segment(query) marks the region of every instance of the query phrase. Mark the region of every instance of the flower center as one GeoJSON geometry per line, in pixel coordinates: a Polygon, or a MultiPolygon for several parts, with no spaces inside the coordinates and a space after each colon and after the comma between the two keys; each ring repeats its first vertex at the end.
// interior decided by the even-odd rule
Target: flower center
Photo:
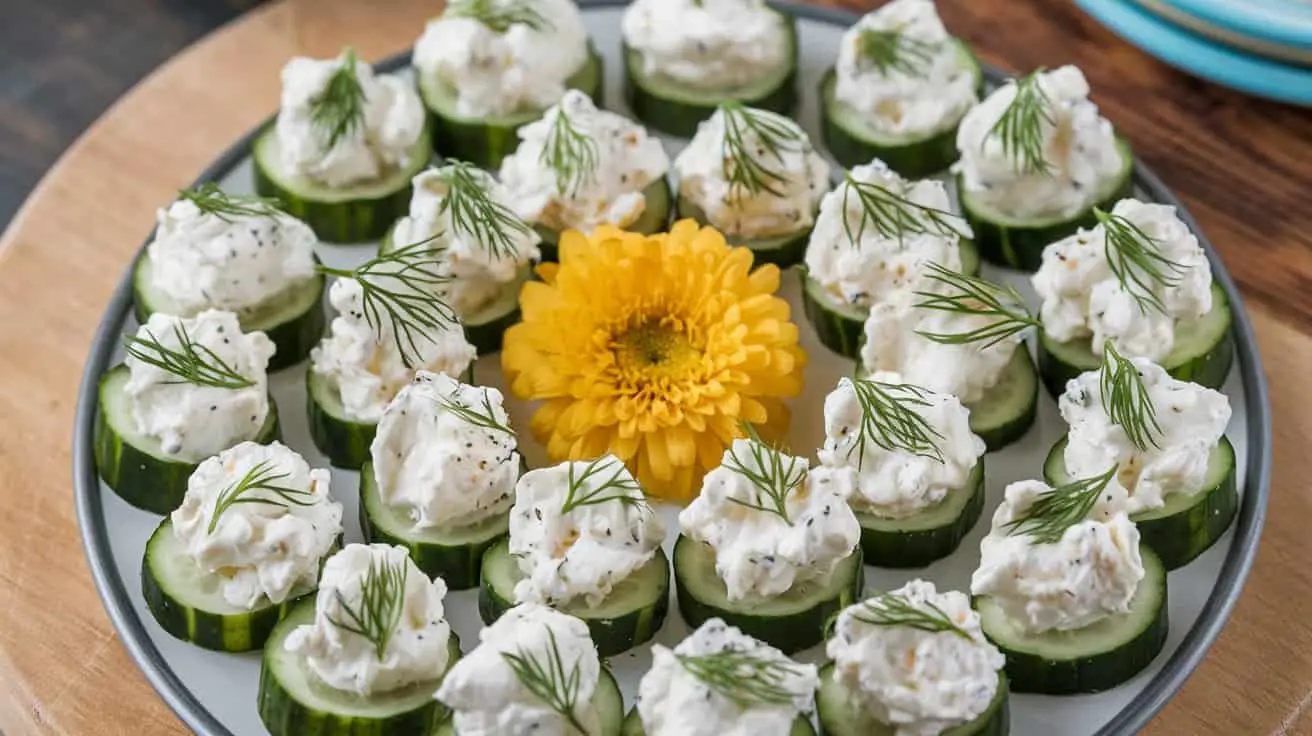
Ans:
{"type": "Polygon", "coordinates": [[[627,330],[616,338],[614,344],[617,365],[623,371],[663,375],[678,374],[701,359],[702,352],[682,330],[663,321],[643,322],[627,330]]]}

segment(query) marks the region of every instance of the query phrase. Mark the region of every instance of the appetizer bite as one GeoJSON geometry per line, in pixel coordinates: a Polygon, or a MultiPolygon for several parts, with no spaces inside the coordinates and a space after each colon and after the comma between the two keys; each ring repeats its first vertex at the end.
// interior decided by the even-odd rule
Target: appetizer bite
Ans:
{"type": "Polygon", "coordinates": [[[255,188],[260,195],[278,198],[280,208],[308,224],[321,240],[338,243],[357,243],[379,239],[404,212],[410,197],[410,180],[427,165],[433,153],[423,105],[411,84],[397,75],[377,75],[348,48],[336,59],[293,58],[282,70],[282,105],[276,119],[254,142],[255,188]]]}
{"type": "Polygon", "coordinates": [[[821,202],[829,187],[829,165],[815,149],[799,124],[776,113],[735,103],[722,104],[699,129],[674,164],[679,189],[676,213],[678,218],[690,218],[721,231],[730,243],[752,249],[756,263],[774,263],[783,269],[801,261],[821,202]]]}
{"type": "Polygon", "coordinates": [[[622,736],[815,736],[808,715],[812,710],[818,681],[815,665],[795,663],[782,652],[747,635],[715,618],[706,621],[672,650],[658,644],[653,646],[651,669],[641,678],[638,703],[625,720],[622,736]]]}
{"type": "Polygon", "coordinates": [[[822,467],[852,470],[857,480],[848,500],[861,527],[861,546],[866,564],[896,568],[922,567],[953,553],[981,516],[984,503],[984,442],[970,431],[970,411],[954,396],[934,392],[910,383],[895,373],[877,373],[866,379],[842,379],[824,402],[825,443],[817,452],[822,467]]]}
{"type": "Polygon", "coordinates": [[[997,89],[963,118],[956,139],[961,158],[955,168],[961,205],[985,261],[1033,272],[1039,265],[1044,247],[1094,222],[1094,207],[1107,208],[1130,191],[1134,158],[1127,143],[1115,134],[1112,125],[1089,99],[1090,88],[1082,72],[1072,65],[1049,71],[1041,69],[997,89]]]}
{"type": "Polygon", "coordinates": [[[877,158],[905,177],[919,178],[943,171],[957,160],[956,136],[959,122],[978,101],[984,83],[981,68],[967,45],[947,33],[932,0],[894,0],[865,16],[847,31],[841,43],[836,66],[825,75],[820,87],[822,128],[825,145],[838,162],[848,169],[877,158]]]}
{"type": "Polygon", "coordinates": [[[453,667],[435,697],[452,710],[452,718],[435,729],[434,736],[502,736],[506,734],[559,734],[571,736],[619,736],[624,715],[622,696],[612,674],[604,667],[589,635],[589,627],[580,620],[537,603],[525,603],[506,610],[502,616],[481,631],[479,645],[453,667]]]}
{"type": "Polygon", "coordinates": [[[768,6],[764,0],[636,0],[627,7],[622,25],[626,99],[637,118],[663,133],[689,138],[720,104],[731,101],[787,115],[796,105],[797,35],[795,18],[768,6]]]}
{"type": "Polygon", "coordinates": [[[664,526],[629,470],[612,454],[590,461],[576,461],[527,472],[519,480],[510,514],[508,539],[493,546],[483,557],[479,609],[484,622],[490,624],[516,603],[543,603],[585,621],[601,657],[613,656],[650,640],[664,623],[669,599],[669,562],[661,547],[665,534],[664,526]]]}
{"type": "Polygon", "coordinates": [[[678,515],[682,533],[673,550],[678,607],[685,621],[693,627],[717,617],[747,634],[790,654],[822,642],[825,625],[830,616],[859,598],[863,582],[861,528],[847,501],[855,492],[856,472],[849,468],[809,467],[805,458],[789,456],[763,443],[754,433],[746,439],[736,439],[724,453],[721,465],[707,474],[699,496],[678,515]]]}
{"type": "Polygon", "coordinates": [[[303,361],[324,331],[325,317],[321,304],[325,278],[316,272],[314,247],[319,240],[306,224],[279,211],[274,200],[226,193],[209,183],[180,192],[177,200],[157,213],[157,227],[151,242],[137,260],[133,274],[133,307],[138,321],[144,323],[156,312],[190,318],[209,308],[235,312],[244,331],[266,333],[277,349],[268,367],[271,372],[303,361]]]}
{"type": "Polygon", "coordinates": [[[403,548],[381,545],[350,544],[329,558],[324,566],[317,596],[296,606],[271,634],[264,648],[257,704],[260,718],[272,736],[371,734],[379,736],[407,736],[427,733],[447,715],[433,695],[460,654],[459,641],[444,617],[445,584],[440,578],[431,580],[418,570],[403,548]]]}
{"type": "Polygon", "coordinates": [[[1072,478],[1094,475],[1113,464],[1117,469],[1110,485],[1128,495],[1124,508],[1138,528],[1144,543],[1155,551],[1168,571],[1180,567],[1211,547],[1231,524],[1238,510],[1234,448],[1223,435],[1232,413],[1228,397],[1217,391],[1171,378],[1164,369],[1146,359],[1124,357],[1107,341],[1103,367],[1071,380],[1058,402],[1062,417],[1070,424],[1070,433],[1053,447],[1044,466],[1045,479],[1052,484],[1065,484],[1072,478]]]}
{"type": "Polygon", "coordinates": [[[272,629],[302,597],[316,590],[321,563],[338,545],[342,529],[342,506],[331,499],[329,470],[311,468],[301,456],[278,442],[265,446],[246,441],[202,462],[190,477],[182,504],[165,519],[147,542],[141,574],[142,592],[146,605],[161,627],[172,636],[208,649],[235,652],[262,648],[272,629]]]}
{"type": "Polygon", "coordinates": [[[600,103],[603,83],[602,60],[590,46],[582,15],[573,0],[452,0],[438,17],[431,21],[414,46],[413,60],[423,101],[433,116],[434,140],[444,156],[464,160],[481,167],[494,168],[517,146],[517,129],[539,118],[545,110],[559,101],[567,89],[577,89],[600,103]]]}
{"type": "Polygon", "coordinates": [[[138,508],[164,515],[179,507],[197,463],[246,440],[266,444],[280,438],[277,409],[268,391],[266,367],[276,348],[263,332],[242,333],[237,314],[208,309],[191,318],[155,313],[128,339],[124,363],[110,369],[100,380],[94,452],[100,477],[119,497],[138,508]]]}
{"type": "Polygon", "coordinates": [[[830,736],[888,736],[910,734],[921,736],[1005,736],[1009,729],[1008,680],[1002,669],[1006,659],[982,632],[980,617],[971,607],[969,598],[959,591],[938,591],[932,582],[915,579],[899,589],[887,592],[846,608],[839,614],[825,649],[832,662],[821,669],[817,704],[821,733],[830,736]]]}
{"type": "Polygon", "coordinates": [[[508,532],[510,508],[522,461],[517,449],[517,440],[497,389],[469,386],[445,375],[420,370],[410,385],[400,391],[384,411],[371,447],[371,461],[360,468],[360,523],[366,540],[404,546],[424,574],[442,577],[450,589],[460,590],[477,587],[483,552],[508,532]]]}
{"type": "Polygon", "coordinates": [[[1174,377],[1213,389],[1223,385],[1233,361],[1230,306],[1224,290],[1213,281],[1209,260],[1193,234],[1171,206],[1126,199],[1117,203],[1110,213],[1095,209],[1096,225],[1050,245],[1044,252],[1042,264],[1031,280],[1042,301],[1040,312],[1043,330],[1039,342],[1039,365],[1045,384],[1054,397],[1062,394],[1069,380],[1099,367],[1104,343],[1114,343],[1120,353],[1157,362],[1174,377]]]}

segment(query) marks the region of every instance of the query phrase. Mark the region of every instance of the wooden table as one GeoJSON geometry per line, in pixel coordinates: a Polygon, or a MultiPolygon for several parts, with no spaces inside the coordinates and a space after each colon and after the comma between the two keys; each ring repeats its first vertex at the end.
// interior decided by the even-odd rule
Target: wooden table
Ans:
{"type": "MultiPolygon", "coordinates": [[[[98,319],[115,282],[152,223],[153,212],[234,140],[277,106],[277,70],[293,51],[287,7],[276,2],[243,18],[182,53],[138,86],[83,135],[43,180],[0,241],[0,490],[0,729],[9,736],[31,733],[178,733],[185,732],[129,659],[100,605],[82,557],[69,483],[69,449],[76,384],[98,319]]],[[[1312,113],[1243,97],[1172,71],[1098,27],[1068,3],[1055,0],[939,0],[948,25],[975,45],[985,59],[1016,71],[1075,62],[1085,69],[1104,109],[1147,161],[1182,195],[1243,286],[1266,360],[1275,411],[1275,474],[1264,544],[1236,614],[1204,664],[1149,730],[1157,734],[1312,733],[1312,619],[1303,613],[1312,603],[1312,494],[1305,489],[1312,470],[1312,390],[1305,379],[1312,360],[1312,149],[1312,113]]],[[[413,40],[416,28],[375,25],[356,35],[356,45],[366,57],[380,57],[413,40]]],[[[865,0],[828,0],[860,11],[876,3],[865,0]]]]}

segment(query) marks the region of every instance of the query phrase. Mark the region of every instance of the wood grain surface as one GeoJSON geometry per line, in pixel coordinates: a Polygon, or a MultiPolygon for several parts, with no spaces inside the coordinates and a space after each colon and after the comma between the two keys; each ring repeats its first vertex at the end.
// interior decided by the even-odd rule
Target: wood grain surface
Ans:
{"type": "MultiPolygon", "coordinates": [[[[152,223],[154,211],[234,140],[276,107],[278,68],[294,50],[287,5],[273,2],[191,47],[141,83],[76,142],[36,189],[0,243],[0,509],[0,733],[164,734],[185,732],[132,663],[101,608],[82,556],[70,488],[70,439],[77,381],[101,311],[116,281],[152,223]]],[[[1312,216],[1312,114],[1247,98],[1172,71],[1102,29],[1061,0],[939,0],[946,22],[992,62],[1016,70],[1075,62],[1087,71],[1102,106],[1150,164],[1181,194],[1243,285],[1266,362],[1275,410],[1275,476],[1268,522],[1258,562],[1233,619],[1200,669],[1148,730],[1154,734],[1312,733],[1312,619],[1302,613],[1312,606],[1312,495],[1305,489],[1312,470],[1312,387],[1305,378],[1312,358],[1312,216]]],[[[355,44],[368,57],[377,58],[410,43],[417,29],[377,23],[360,29],[355,44]]],[[[860,11],[876,3],[851,0],[839,4],[860,11]]]]}

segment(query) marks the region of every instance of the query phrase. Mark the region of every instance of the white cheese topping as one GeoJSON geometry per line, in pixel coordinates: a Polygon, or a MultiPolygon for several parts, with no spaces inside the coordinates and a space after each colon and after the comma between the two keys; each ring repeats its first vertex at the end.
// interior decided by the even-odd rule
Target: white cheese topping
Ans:
{"type": "Polygon", "coordinates": [[[598,605],[614,587],[651,560],[664,538],[665,529],[657,513],[648,505],[635,479],[616,457],[609,455],[595,461],[568,462],[526,473],[519,479],[510,518],[509,549],[524,576],[515,589],[516,602],[538,602],[559,606],[581,597],[589,607],[598,605]]]}
{"type": "MultiPolygon", "coordinates": [[[[659,644],[652,646],[652,667],[641,679],[637,706],[646,736],[789,736],[798,714],[813,710],[814,693],[819,683],[815,665],[796,663],[779,650],[746,635],[716,617],[704,623],[672,650],[659,644]],[[714,656],[725,653],[738,657],[750,657],[756,667],[768,668],[769,677],[754,680],[767,682],[783,702],[757,701],[743,705],[697,675],[689,668],[716,661],[714,656]]],[[[755,683],[749,675],[742,675],[746,692],[755,683]]]]}
{"type": "Polygon", "coordinates": [[[331,687],[365,696],[392,691],[421,682],[436,682],[448,669],[450,628],[444,617],[444,598],[448,590],[441,577],[430,580],[415,564],[404,547],[381,544],[350,544],[327,560],[319,582],[314,622],[297,628],[285,640],[285,650],[302,655],[310,670],[331,687]],[[379,613],[366,606],[363,599],[367,588],[375,601],[385,601],[379,613]],[[378,638],[370,638],[350,629],[383,632],[381,652],[378,638]],[[400,609],[393,626],[384,616],[394,605],[400,609]]]}
{"type": "Polygon", "coordinates": [[[1025,515],[1036,500],[1053,489],[1041,481],[1020,481],[1006,486],[1004,502],[996,509],[989,534],[981,541],[981,563],[972,576],[971,594],[990,596],[1019,628],[1035,633],[1083,628],[1114,614],[1125,613],[1144,573],[1139,547],[1139,531],[1126,514],[1124,492],[1109,485],[1086,520],[1068,527],[1056,543],[1038,543],[1031,533],[1012,534],[1008,526],[1025,515]]]}
{"type": "Polygon", "coordinates": [[[960,126],[957,142],[961,157],[958,167],[965,188],[973,199],[1006,217],[1028,220],[1070,218],[1082,213],[1107,195],[1125,166],[1110,122],[1100,114],[1096,105],[1089,100],[1090,88],[1082,72],[1072,65],[1039,74],[1039,87],[1048,100],[1046,117],[1039,124],[1046,170],[1025,171],[1010,149],[1004,149],[1001,135],[994,135],[995,128],[1017,95],[1015,82],[1001,87],[968,112],[960,126]]]}
{"type": "Polygon", "coordinates": [[[1179,218],[1174,207],[1125,199],[1117,203],[1112,212],[1119,227],[1129,225],[1151,240],[1159,256],[1175,264],[1174,268],[1163,265],[1168,283],[1141,276],[1142,285],[1131,281],[1129,291],[1108,265],[1106,228],[1102,225],[1076,233],[1045,248],[1042,265],[1031,280],[1042,301],[1040,314],[1045,332],[1053,339],[1063,341],[1092,337],[1092,349],[1099,354],[1105,341],[1111,340],[1120,352],[1161,361],[1174,347],[1177,323],[1200,318],[1212,309],[1211,267],[1196,237],[1179,218]],[[1143,304],[1150,294],[1160,303],[1161,310],[1151,303],[1143,304]]]}
{"type": "Polygon", "coordinates": [[[837,618],[833,637],[828,640],[825,651],[835,664],[833,676],[872,718],[895,727],[897,736],[934,736],[983,715],[996,695],[999,671],[1006,659],[983,635],[978,614],[971,607],[969,597],[958,591],[937,591],[933,582],[916,579],[889,594],[937,618],[946,617],[956,630],[931,632],[904,625],[873,624],[871,614],[879,605],[874,599],[845,608],[837,618]]]}
{"type": "MultiPolygon", "coordinates": [[[[426,331],[415,340],[419,364],[413,369],[407,366],[397,342],[393,325],[385,312],[380,314],[379,331],[370,324],[364,308],[362,287],[356,279],[338,278],[329,289],[329,301],[339,314],[331,323],[331,331],[312,352],[312,370],[324,377],[337,392],[348,417],[360,421],[377,421],[393,397],[409,383],[419,368],[461,377],[476,357],[476,349],[466,341],[460,324],[452,324],[437,330],[426,331]]],[[[398,288],[397,284],[389,284],[388,288],[398,288]]],[[[402,337],[408,351],[410,344],[402,337]]]]}
{"type": "Polygon", "coordinates": [[[792,485],[783,500],[787,516],[746,506],[775,508],[775,500],[738,469],[757,475],[770,475],[772,450],[750,440],[738,439],[726,450],[721,465],[707,474],[699,496],[678,515],[682,532],[693,539],[710,545],[716,552],[716,572],[725,583],[729,600],[777,597],[802,582],[826,579],[840,562],[852,553],[860,539],[860,527],[847,501],[855,490],[856,474],[852,469],[820,467],[809,470],[806,458],[779,455],[780,479],[801,481],[792,485]]]}
{"type": "Polygon", "coordinates": [[[467,385],[445,375],[419,371],[411,384],[402,390],[384,411],[371,447],[372,465],[382,500],[411,518],[417,530],[470,526],[510,509],[520,462],[515,435],[509,431],[509,422],[499,390],[467,385]]]}
{"type": "Polygon", "coordinates": [[[948,130],[957,124],[970,107],[978,101],[976,68],[967,54],[963,53],[945,29],[932,0],[894,0],[865,16],[843,36],[836,66],[836,98],[843,104],[861,113],[866,124],[877,131],[892,136],[919,138],[948,130]],[[890,64],[884,69],[863,52],[863,36],[886,44],[895,43],[902,64],[890,64]]]}
{"type": "Polygon", "coordinates": [[[725,111],[720,109],[700,125],[696,134],[673,163],[679,185],[679,197],[700,209],[711,225],[733,238],[752,239],[794,234],[811,226],[815,221],[817,209],[829,186],[829,164],[815,149],[804,131],[796,122],[772,112],[741,107],[727,122],[725,111]],[[744,157],[750,158],[760,186],[754,188],[732,182],[732,173],[744,157]],[[765,125],[772,131],[764,141],[759,131],[765,125]],[[748,115],[757,123],[749,124],[748,115]]]}
{"type": "Polygon", "coordinates": [[[806,253],[807,275],[824,286],[835,299],[864,308],[890,300],[910,299],[912,292],[926,288],[926,265],[932,262],[954,272],[962,270],[958,236],[969,236],[973,233],[964,220],[954,214],[944,183],[933,179],[908,183],[879,160],[852,169],[843,183],[824,197],[806,253]],[[900,218],[889,213],[895,210],[907,218],[896,231],[888,231],[890,218],[897,222],[900,218]],[[871,216],[872,211],[880,213],[878,220],[871,216]]]}
{"type": "Polygon", "coordinates": [[[342,506],[330,497],[330,472],[326,469],[311,469],[303,457],[278,442],[266,446],[246,441],[202,462],[189,478],[183,504],[170,515],[175,536],[200,569],[217,578],[225,602],[247,610],[269,603],[277,604],[316,587],[321,559],[328,554],[342,531],[342,506]]]}
{"type": "MultiPolygon", "coordinates": [[[[130,376],[125,389],[131,400],[133,421],[139,433],[158,440],[164,453],[183,461],[197,462],[243,441],[255,439],[264,424],[269,410],[266,367],[276,348],[263,332],[242,333],[237,316],[230,312],[207,310],[190,319],[155,313],[136,332],[136,339],[152,341],[175,353],[184,348],[179,332],[184,333],[190,343],[210,352],[202,358],[206,366],[217,367],[219,361],[252,385],[240,388],[199,385],[185,381],[174,373],[130,355],[125,360],[130,376]]],[[[140,350],[149,356],[159,356],[155,350],[141,345],[140,350]]]]}
{"type": "Polygon", "coordinates": [[[1173,379],[1165,370],[1146,359],[1130,359],[1138,370],[1153,408],[1160,433],[1154,433],[1155,444],[1142,451],[1128,437],[1123,427],[1112,422],[1104,407],[1100,371],[1087,372],[1069,382],[1058,403],[1062,416],[1070,425],[1065,457],[1067,470],[1074,479],[1102,475],[1114,464],[1121,468],[1113,482],[1128,492],[1126,511],[1130,514],[1163,507],[1168,494],[1195,494],[1203,488],[1210,454],[1223,436],[1231,415],[1230,399],[1222,393],[1191,383],[1173,379]]]}
{"type": "Polygon", "coordinates": [[[622,21],[623,38],[627,47],[640,55],[643,73],[650,77],[662,78],[701,90],[731,90],[752,84],[791,63],[788,53],[788,27],[780,14],[771,10],[763,0],[636,0],[628,6],[622,21]]]}
{"type": "Polygon", "coordinates": [[[455,112],[460,116],[478,119],[543,109],[557,102],[565,91],[566,81],[582,67],[588,55],[587,32],[580,10],[572,0],[494,0],[486,3],[473,0],[449,3],[446,13],[429,22],[414,48],[414,64],[424,79],[435,79],[455,95],[455,112]],[[502,15],[514,21],[490,27],[463,10],[465,6],[493,5],[490,17],[498,21],[502,15]]]}
{"type": "Polygon", "coordinates": [[[624,228],[636,222],[646,210],[645,188],[665,176],[670,161],[659,140],[649,135],[644,127],[615,113],[599,109],[586,94],[572,89],[538,121],[519,129],[521,141],[515,152],[501,161],[500,178],[519,216],[552,230],[578,229],[587,232],[604,223],[624,228]],[[567,162],[558,168],[551,163],[558,153],[567,162]]]}
{"type": "Polygon", "coordinates": [[[557,666],[565,673],[577,673],[573,719],[585,728],[585,736],[601,736],[597,715],[589,703],[601,674],[601,664],[587,627],[582,621],[539,604],[525,603],[508,610],[495,622],[481,631],[479,645],[459,660],[447,675],[436,695],[437,699],[452,709],[455,729],[460,736],[505,736],[509,734],[531,734],[543,736],[578,736],[578,730],[570,725],[569,720],[525,686],[506,657],[518,657],[547,671],[557,666]]]}
{"type": "MultiPolygon", "coordinates": [[[[903,405],[922,419],[933,440],[939,457],[931,457],[930,453],[883,448],[863,431],[863,402],[850,379],[842,379],[835,390],[826,397],[824,408],[826,440],[817,457],[825,467],[853,469],[857,476],[856,491],[848,498],[854,510],[886,518],[905,518],[938,504],[952,491],[965,489],[970,473],[986,450],[983,441],[972,433],[969,424],[969,412],[955,396],[925,391],[914,401],[902,401],[903,405]]],[[[899,374],[877,372],[870,379],[885,384],[899,385],[908,383],[899,374]]],[[[870,419],[877,420],[883,415],[873,412],[870,419]]],[[[894,398],[903,398],[901,393],[893,393],[894,398]]]]}
{"type": "Polygon", "coordinates": [[[332,78],[348,59],[345,54],[337,59],[319,60],[302,57],[294,58],[283,68],[281,106],[276,125],[276,133],[282,157],[280,164],[288,175],[307,177],[332,187],[345,187],[355,183],[376,180],[390,171],[408,164],[407,153],[424,132],[425,110],[412,84],[394,75],[375,75],[370,65],[360,60],[355,63],[355,75],[363,94],[363,116],[357,124],[348,126],[330,149],[331,133],[315,121],[316,102],[323,96],[332,78]]]}

